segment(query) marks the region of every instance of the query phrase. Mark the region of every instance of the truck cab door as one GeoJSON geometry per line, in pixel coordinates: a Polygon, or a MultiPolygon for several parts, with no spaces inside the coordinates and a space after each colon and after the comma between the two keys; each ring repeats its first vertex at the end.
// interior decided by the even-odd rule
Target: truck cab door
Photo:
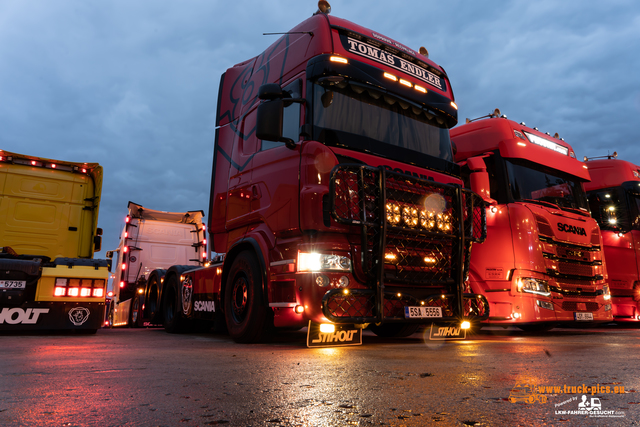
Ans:
{"type": "MultiPolygon", "coordinates": [[[[300,153],[300,127],[303,108],[300,103],[291,103],[285,106],[283,113],[283,137],[293,140],[296,144],[291,149],[283,142],[258,140],[258,146],[252,164],[251,208],[259,217],[259,221],[266,223],[272,232],[295,229],[299,227],[299,214],[298,210],[300,189],[299,185],[300,153]]],[[[299,78],[283,87],[284,92],[288,93],[294,99],[301,98],[303,81],[299,78]]]]}
{"type": "Polygon", "coordinates": [[[226,230],[230,231],[246,225],[252,222],[251,207],[251,202],[252,186],[251,177],[253,158],[257,148],[258,142],[255,136],[255,121],[256,109],[252,108],[242,117],[236,132],[232,135],[234,139],[229,171],[228,188],[226,208],[227,212],[226,217],[226,230]]]}
{"type": "Polygon", "coordinates": [[[631,232],[628,234],[631,234],[633,241],[633,246],[635,254],[636,268],[636,281],[640,280],[640,194],[634,194],[629,195],[631,207],[631,232]]]}

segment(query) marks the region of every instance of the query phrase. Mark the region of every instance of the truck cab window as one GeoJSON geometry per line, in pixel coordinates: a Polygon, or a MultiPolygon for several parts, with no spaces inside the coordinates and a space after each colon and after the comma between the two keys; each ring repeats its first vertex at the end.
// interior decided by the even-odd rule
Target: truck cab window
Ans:
{"type": "Polygon", "coordinates": [[[628,228],[629,218],[629,210],[626,203],[624,190],[618,187],[589,192],[588,199],[591,212],[596,219],[603,230],[608,230],[617,231],[623,228],[628,228]]]}
{"type": "MultiPolygon", "coordinates": [[[[294,142],[299,140],[300,125],[301,103],[291,103],[287,106],[285,98],[285,106],[283,114],[283,137],[292,139],[294,142]]],[[[291,98],[301,98],[301,79],[298,79],[283,88],[284,91],[290,94],[291,98]]],[[[262,140],[261,151],[263,151],[284,145],[283,143],[274,141],[262,140]]]]}

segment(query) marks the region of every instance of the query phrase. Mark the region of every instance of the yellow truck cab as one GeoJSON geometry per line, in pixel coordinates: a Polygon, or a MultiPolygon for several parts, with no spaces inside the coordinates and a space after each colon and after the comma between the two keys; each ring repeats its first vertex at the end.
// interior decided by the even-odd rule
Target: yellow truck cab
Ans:
{"type": "Polygon", "coordinates": [[[97,227],[103,171],[98,163],[74,163],[18,154],[0,150],[0,330],[69,329],[93,333],[101,326],[104,318],[105,297],[108,274],[108,260],[93,259],[94,252],[100,251],[102,230],[97,227]]]}

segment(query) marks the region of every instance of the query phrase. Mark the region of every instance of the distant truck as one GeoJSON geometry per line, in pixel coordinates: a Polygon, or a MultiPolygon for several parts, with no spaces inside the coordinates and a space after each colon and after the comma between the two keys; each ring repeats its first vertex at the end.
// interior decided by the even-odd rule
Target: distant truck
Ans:
{"type": "Polygon", "coordinates": [[[613,306],[613,320],[617,322],[640,322],[640,166],[627,161],[616,159],[617,153],[605,159],[597,160],[585,159],[591,178],[585,185],[592,214],[599,223],[604,243],[604,252],[608,268],[613,306]]]}
{"type": "Polygon", "coordinates": [[[590,177],[585,164],[576,159],[572,147],[562,140],[508,119],[496,110],[486,119],[472,120],[451,130],[451,141],[457,149],[455,157],[460,164],[471,189],[484,197],[487,204],[487,238],[485,242],[475,245],[471,254],[470,283],[471,291],[485,296],[490,303],[490,317],[485,323],[516,326],[524,330],[547,330],[560,323],[585,322],[589,323],[612,321],[612,310],[600,230],[597,223],[591,216],[583,185],[590,177]]]}
{"type": "Polygon", "coordinates": [[[246,344],[266,340],[277,328],[298,329],[308,326],[308,346],[360,344],[362,328],[368,327],[381,336],[408,336],[420,326],[436,322],[457,326],[444,329],[459,333],[468,322],[488,316],[486,301],[482,295],[463,294],[463,280],[472,243],[483,240],[485,228],[485,211],[480,197],[463,188],[459,167],[453,161],[448,129],[457,123],[457,110],[449,80],[443,68],[429,59],[425,48],[416,51],[374,31],[330,15],[327,1],[320,1],[318,12],[281,36],[262,53],[228,69],[222,76],[219,91],[208,228],[214,257],[210,266],[192,269],[177,265],[168,269],[164,279],[165,329],[173,333],[221,315],[233,340],[246,344]]]}
{"type": "Polygon", "coordinates": [[[176,265],[191,268],[202,266],[208,257],[205,227],[202,221],[204,215],[203,211],[169,212],[149,209],[129,201],[128,211],[120,237],[119,247],[115,250],[107,252],[107,258],[115,260],[114,264],[113,296],[109,308],[109,324],[114,327],[123,326],[138,327],[147,324],[163,324],[163,305],[166,299],[163,292],[164,276],[168,267],[176,265]]]}
{"type": "Polygon", "coordinates": [[[93,259],[94,252],[100,251],[102,230],[97,228],[103,172],[102,167],[96,163],[75,163],[19,154],[0,150],[0,331],[15,330],[73,330],[91,334],[101,327],[104,317],[106,288],[109,273],[107,260],[93,259]]]}

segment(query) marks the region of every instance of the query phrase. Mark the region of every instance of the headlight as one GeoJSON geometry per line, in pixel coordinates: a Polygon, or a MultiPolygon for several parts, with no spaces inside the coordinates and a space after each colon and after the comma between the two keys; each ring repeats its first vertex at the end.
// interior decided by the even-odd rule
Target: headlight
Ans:
{"type": "Polygon", "coordinates": [[[332,254],[308,253],[300,252],[298,259],[298,271],[340,271],[342,272],[351,271],[351,261],[349,257],[332,254]]]}
{"type": "Polygon", "coordinates": [[[604,285],[603,288],[603,296],[604,300],[610,300],[611,298],[610,290],[608,285],[604,285]]]}
{"type": "Polygon", "coordinates": [[[526,292],[546,296],[550,296],[550,289],[546,281],[533,278],[519,278],[517,283],[518,291],[521,292],[526,292]]]}

